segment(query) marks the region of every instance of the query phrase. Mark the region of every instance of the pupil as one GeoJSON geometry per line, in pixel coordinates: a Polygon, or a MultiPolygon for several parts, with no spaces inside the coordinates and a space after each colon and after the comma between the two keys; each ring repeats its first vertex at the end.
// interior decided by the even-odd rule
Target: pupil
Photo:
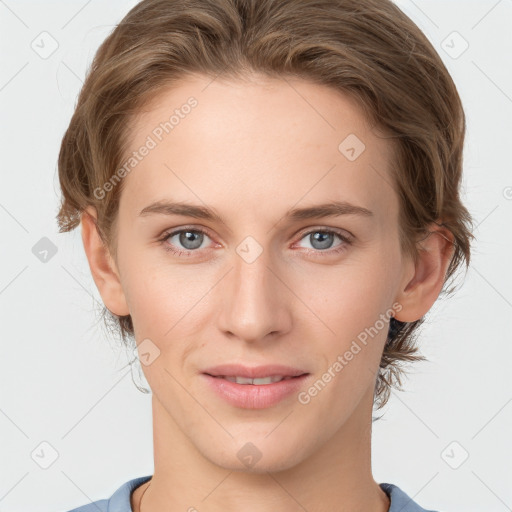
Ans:
{"type": "Polygon", "coordinates": [[[315,242],[319,242],[319,246],[315,247],[315,243],[312,243],[313,247],[314,247],[320,249],[330,248],[331,242],[332,234],[329,233],[317,232],[312,235],[315,242]]]}
{"type": "Polygon", "coordinates": [[[201,239],[202,233],[196,233],[191,231],[187,231],[180,235],[180,243],[187,249],[195,249],[200,247],[202,241],[201,239]]]}

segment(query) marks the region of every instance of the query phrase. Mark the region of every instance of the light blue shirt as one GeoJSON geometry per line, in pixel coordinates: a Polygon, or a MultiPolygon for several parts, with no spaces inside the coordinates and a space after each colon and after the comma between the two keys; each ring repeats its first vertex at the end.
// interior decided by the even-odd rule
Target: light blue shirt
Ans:
{"type": "MultiPolygon", "coordinates": [[[[146,482],[150,479],[152,475],[140,477],[128,481],[116,490],[110,499],[102,499],[73,509],[67,512],[132,512],[130,500],[131,494],[134,489],[146,482]]],[[[379,485],[390,498],[390,507],[388,512],[436,512],[427,510],[421,507],[396,485],[387,483],[380,483],[379,485]]]]}

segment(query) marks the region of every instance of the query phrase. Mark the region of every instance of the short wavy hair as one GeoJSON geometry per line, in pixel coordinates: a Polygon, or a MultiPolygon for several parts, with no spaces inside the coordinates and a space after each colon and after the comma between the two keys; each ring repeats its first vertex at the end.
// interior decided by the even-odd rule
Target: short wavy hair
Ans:
{"type": "MultiPolygon", "coordinates": [[[[57,168],[63,197],[57,217],[60,232],[70,231],[79,225],[83,210],[90,205],[97,211],[97,230],[112,254],[116,258],[116,222],[123,181],[100,199],[93,192],[111,179],[123,160],[131,122],[136,114],[161,91],[190,74],[200,74],[211,77],[242,78],[255,72],[273,78],[298,77],[339,90],[357,101],[369,121],[380,128],[393,143],[392,181],[400,203],[399,229],[401,250],[417,259],[417,241],[428,233],[428,225],[434,222],[447,228],[454,236],[454,250],[443,289],[464,261],[469,267],[472,219],[460,198],[463,147],[466,127],[464,110],[455,85],[441,59],[425,35],[395,4],[388,0],[144,0],[131,9],[100,46],[87,73],[73,116],[62,140],[57,168]]],[[[379,409],[387,402],[392,387],[401,387],[402,363],[427,359],[418,353],[416,332],[423,318],[413,322],[401,322],[392,317],[375,385],[374,405],[379,409]]],[[[133,340],[134,331],[131,316],[116,317],[104,307],[103,318],[114,322],[123,341],[133,340]]]]}

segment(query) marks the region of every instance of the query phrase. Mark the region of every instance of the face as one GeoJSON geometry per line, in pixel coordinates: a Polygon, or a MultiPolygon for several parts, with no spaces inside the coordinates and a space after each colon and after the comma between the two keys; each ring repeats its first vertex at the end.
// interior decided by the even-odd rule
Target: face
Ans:
{"type": "Polygon", "coordinates": [[[369,421],[376,375],[387,334],[390,312],[396,311],[398,291],[408,268],[398,245],[398,199],[390,184],[390,143],[369,127],[353,100],[327,87],[300,80],[271,80],[260,77],[244,83],[193,77],[160,94],[132,123],[128,156],[138,151],[137,163],[123,179],[119,210],[117,267],[125,300],[134,323],[136,340],[145,355],[142,366],[162,421],[168,424],[209,461],[226,468],[241,469],[243,454],[263,454],[254,471],[285,469],[299,463],[334,440],[356,422],[369,421]],[[278,375],[294,369],[300,377],[273,384],[239,384],[206,374],[229,374],[229,370],[214,367],[228,364],[243,366],[230,372],[237,375],[256,367],[283,365],[285,369],[262,368],[263,375],[278,375]],[[172,128],[164,124],[177,109],[172,128]],[[180,210],[175,203],[201,209],[180,210]]]}

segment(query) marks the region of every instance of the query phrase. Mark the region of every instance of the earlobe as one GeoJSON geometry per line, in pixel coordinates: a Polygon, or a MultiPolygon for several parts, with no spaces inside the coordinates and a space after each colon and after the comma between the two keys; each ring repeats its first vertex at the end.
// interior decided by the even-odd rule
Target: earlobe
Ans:
{"type": "Polygon", "coordinates": [[[414,268],[413,276],[400,289],[395,300],[401,304],[402,309],[394,315],[396,319],[403,322],[412,322],[418,320],[428,312],[437,299],[443,287],[447,271],[454,252],[454,236],[447,228],[435,223],[429,227],[429,234],[417,243],[418,257],[416,264],[409,262],[409,277],[411,264],[414,268]]]}
{"type": "Polygon", "coordinates": [[[129,315],[128,307],[119,276],[115,263],[108,249],[101,238],[96,225],[97,218],[95,209],[90,206],[83,211],[81,215],[82,237],[84,248],[89,264],[94,281],[105,305],[113,314],[120,316],[129,315]]]}

